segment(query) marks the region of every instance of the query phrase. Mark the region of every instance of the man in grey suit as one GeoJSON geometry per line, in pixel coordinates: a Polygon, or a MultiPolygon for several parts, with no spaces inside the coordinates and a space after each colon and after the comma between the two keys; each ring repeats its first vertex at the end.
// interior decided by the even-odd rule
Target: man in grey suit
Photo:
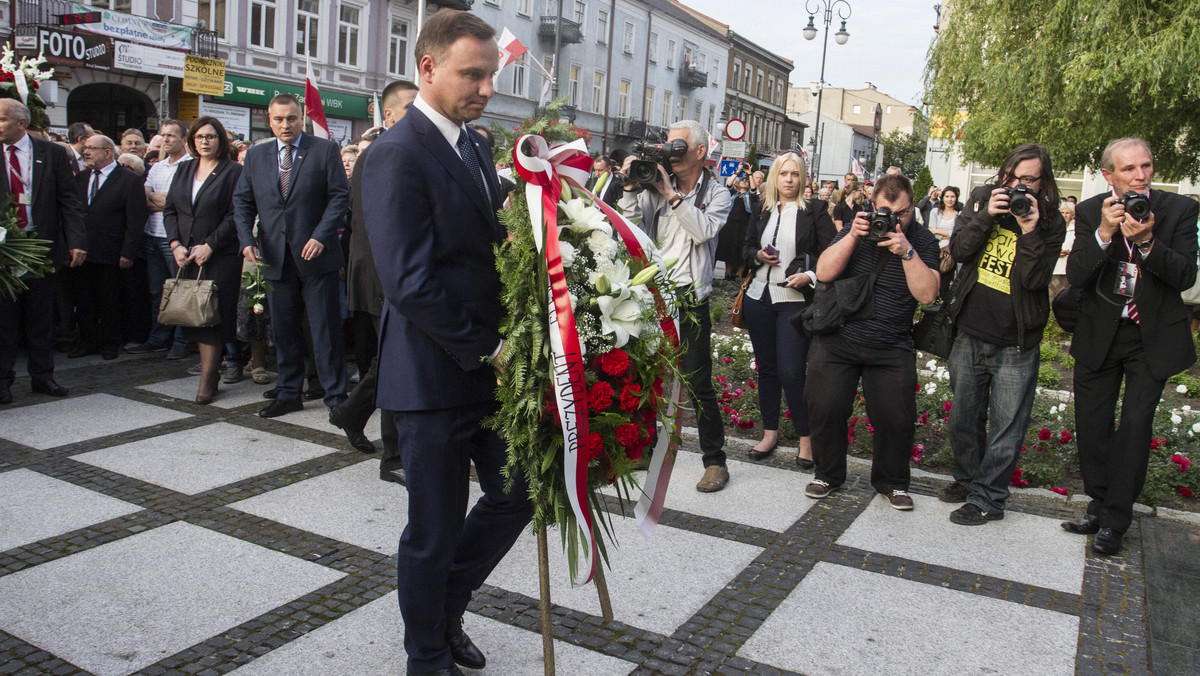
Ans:
{"type": "Polygon", "coordinates": [[[337,243],[337,230],[349,207],[349,186],[336,143],[302,133],[303,123],[300,104],[294,96],[282,93],[271,100],[267,116],[276,140],[250,148],[234,198],[235,216],[243,255],[251,262],[265,261],[264,276],[275,288],[267,294],[277,351],[278,378],[276,399],[259,412],[260,417],[271,418],[302,409],[301,388],[305,375],[302,315],[307,309],[318,376],[325,391],[324,403],[332,408],[346,398],[346,377],[340,324],[338,270],[343,266],[337,243]],[[253,232],[256,216],[259,220],[257,242],[253,232]]]}

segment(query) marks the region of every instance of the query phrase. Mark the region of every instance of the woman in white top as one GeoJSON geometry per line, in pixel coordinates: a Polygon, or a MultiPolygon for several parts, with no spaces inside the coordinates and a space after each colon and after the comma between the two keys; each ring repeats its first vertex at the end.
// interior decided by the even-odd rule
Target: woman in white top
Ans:
{"type": "Polygon", "coordinates": [[[960,193],[958,188],[953,186],[947,186],[942,191],[941,197],[931,212],[927,226],[930,231],[940,241],[939,245],[944,248],[948,245],[957,215],[963,208],[960,199],[960,193]]]}
{"type": "Polygon", "coordinates": [[[1075,235],[1074,231],[1075,219],[1075,205],[1065,199],[1060,205],[1059,209],[1066,223],[1066,236],[1054,268],[1049,288],[1051,301],[1068,285],[1066,278],[1066,263],[1072,247],[1075,235]]]}
{"type": "Polygon", "coordinates": [[[777,445],[782,387],[790,406],[792,422],[800,439],[795,462],[805,470],[813,467],[808,414],[803,399],[809,339],[794,328],[791,321],[811,298],[812,286],[816,281],[815,266],[820,254],[837,233],[823,200],[801,201],[800,194],[807,180],[805,162],[796,153],[787,153],[775,159],[765,183],[765,196],[759,216],[748,224],[744,252],[747,269],[755,270],[744,298],[744,313],[758,368],[760,406],[764,431],[763,439],[748,453],[751,459],[760,460],[770,455],[777,445]]]}

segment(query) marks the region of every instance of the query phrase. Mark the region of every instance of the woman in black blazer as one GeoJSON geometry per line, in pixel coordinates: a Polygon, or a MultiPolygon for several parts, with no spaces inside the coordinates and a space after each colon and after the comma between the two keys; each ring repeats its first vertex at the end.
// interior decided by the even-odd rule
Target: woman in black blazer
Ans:
{"type": "Polygon", "coordinates": [[[744,313],[758,368],[760,407],[765,436],[748,454],[752,460],[762,460],[773,452],[778,442],[781,388],[786,394],[791,410],[791,419],[799,439],[796,462],[803,469],[813,468],[808,416],[803,397],[809,339],[793,327],[791,320],[811,297],[817,259],[837,233],[823,200],[804,200],[799,196],[807,180],[805,162],[796,153],[787,153],[775,159],[765,184],[766,192],[760,213],[748,224],[742,253],[745,265],[754,272],[744,297],[744,313]]]}
{"type": "MultiPolygon", "coordinates": [[[[217,391],[222,346],[236,339],[237,302],[239,297],[242,260],[234,218],[233,194],[243,168],[230,158],[230,143],[224,127],[216,118],[205,116],[198,119],[192,124],[187,137],[187,146],[193,157],[179,166],[165,199],[164,224],[173,255],[179,267],[202,265],[203,278],[213,280],[217,287],[220,323],[214,327],[183,328],[183,339],[198,342],[201,358],[201,377],[196,400],[198,404],[209,404],[217,391]]],[[[182,275],[196,275],[196,267],[189,267],[182,275]]]]}
{"type": "Polygon", "coordinates": [[[754,220],[759,211],[761,204],[755,192],[750,189],[750,177],[738,177],[735,183],[735,191],[732,197],[732,206],[726,222],[719,233],[716,259],[725,263],[725,279],[740,279],[744,274],[742,255],[742,245],[745,239],[748,223],[754,220]]]}

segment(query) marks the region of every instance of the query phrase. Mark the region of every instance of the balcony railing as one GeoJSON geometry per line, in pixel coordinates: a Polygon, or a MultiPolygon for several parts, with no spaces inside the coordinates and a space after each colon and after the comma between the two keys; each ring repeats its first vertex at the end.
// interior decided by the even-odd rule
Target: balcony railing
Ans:
{"type": "Polygon", "coordinates": [[[679,81],[681,86],[687,89],[694,89],[707,86],[708,73],[698,68],[695,64],[687,63],[680,70],[679,81]]]}
{"type": "MultiPolygon", "coordinates": [[[[583,36],[581,24],[564,18],[560,19],[562,24],[562,33],[560,41],[563,44],[572,44],[582,42],[583,36]]],[[[559,19],[556,15],[543,15],[540,19],[538,34],[540,38],[552,40],[554,39],[559,19]]]]}
{"type": "MultiPolygon", "coordinates": [[[[36,34],[36,28],[41,27],[61,28],[58,22],[57,15],[76,13],[75,5],[68,0],[16,0],[15,34],[36,34]]],[[[215,31],[189,26],[191,30],[191,53],[200,57],[213,58],[218,57],[217,36],[215,31]]],[[[159,23],[177,26],[185,25],[176,23],[149,19],[159,23]]],[[[96,11],[102,11],[99,7],[96,11]]]]}
{"type": "Polygon", "coordinates": [[[429,0],[430,4],[438,5],[438,6],[456,10],[469,11],[474,3],[474,0],[429,0]]]}

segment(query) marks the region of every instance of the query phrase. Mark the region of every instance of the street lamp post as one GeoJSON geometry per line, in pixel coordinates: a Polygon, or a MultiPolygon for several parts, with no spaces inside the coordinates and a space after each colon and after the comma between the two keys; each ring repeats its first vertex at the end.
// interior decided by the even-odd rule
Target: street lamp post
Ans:
{"type": "Polygon", "coordinates": [[[849,35],[846,29],[846,23],[851,15],[851,8],[848,0],[806,0],[806,10],[810,15],[808,24],[802,31],[806,40],[814,40],[818,31],[815,25],[815,15],[819,12],[823,13],[823,20],[825,28],[818,96],[818,102],[814,127],[813,145],[815,158],[813,173],[818,182],[821,157],[820,137],[822,128],[820,117],[823,95],[825,70],[829,31],[835,9],[841,21],[840,29],[835,34],[835,41],[842,46],[848,41],[849,35]]]}

